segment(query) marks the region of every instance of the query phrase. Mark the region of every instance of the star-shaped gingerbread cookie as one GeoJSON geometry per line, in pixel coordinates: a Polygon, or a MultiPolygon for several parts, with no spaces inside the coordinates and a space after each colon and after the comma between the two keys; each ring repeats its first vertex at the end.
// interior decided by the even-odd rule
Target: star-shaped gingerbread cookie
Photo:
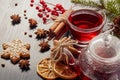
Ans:
{"type": "Polygon", "coordinates": [[[4,49],[2,53],[1,58],[6,59],[10,59],[12,63],[16,64],[17,63],[22,59],[29,59],[30,58],[30,54],[29,50],[30,48],[30,44],[21,43],[23,42],[20,40],[14,40],[12,41],[7,43],[3,43],[2,45],[3,49],[4,49]]]}

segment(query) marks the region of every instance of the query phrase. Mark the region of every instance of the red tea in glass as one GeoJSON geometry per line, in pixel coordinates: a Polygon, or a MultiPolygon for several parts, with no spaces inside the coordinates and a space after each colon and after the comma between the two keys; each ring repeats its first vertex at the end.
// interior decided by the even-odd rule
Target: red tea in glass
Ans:
{"type": "Polygon", "coordinates": [[[74,39],[78,40],[79,42],[84,44],[88,43],[91,39],[100,33],[104,25],[105,21],[105,16],[104,16],[101,14],[93,10],[85,9],[80,9],[82,10],[77,10],[71,13],[68,18],[67,23],[68,21],[68,28],[70,31],[74,39]]]}

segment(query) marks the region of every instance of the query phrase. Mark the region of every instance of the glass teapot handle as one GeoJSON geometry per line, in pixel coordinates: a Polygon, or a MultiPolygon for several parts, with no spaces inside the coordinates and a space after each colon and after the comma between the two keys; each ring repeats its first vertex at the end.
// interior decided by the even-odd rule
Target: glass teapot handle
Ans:
{"type": "MultiPolygon", "coordinates": [[[[78,65],[79,63],[79,62],[72,54],[67,48],[63,48],[63,51],[66,55],[67,53],[68,59],[68,64],[71,65],[78,65]]],[[[77,52],[82,53],[80,51],[77,52]]]]}

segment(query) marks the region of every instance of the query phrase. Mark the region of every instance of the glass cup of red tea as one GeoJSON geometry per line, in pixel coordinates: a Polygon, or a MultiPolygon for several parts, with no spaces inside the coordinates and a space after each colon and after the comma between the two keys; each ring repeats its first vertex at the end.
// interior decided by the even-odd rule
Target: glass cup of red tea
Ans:
{"type": "Polygon", "coordinates": [[[97,11],[89,9],[81,9],[73,11],[69,16],[68,14],[67,22],[68,28],[72,36],[75,40],[78,40],[79,44],[85,45],[88,44],[91,39],[101,33],[103,29],[104,25],[106,22],[106,16],[104,12],[105,11],[97,11]]]}

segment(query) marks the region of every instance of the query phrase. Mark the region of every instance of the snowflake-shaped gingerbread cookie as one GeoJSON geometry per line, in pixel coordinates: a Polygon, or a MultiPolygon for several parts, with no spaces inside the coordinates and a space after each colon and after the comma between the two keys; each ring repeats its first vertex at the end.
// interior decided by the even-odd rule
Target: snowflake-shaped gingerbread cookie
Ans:
{"type": "Polygon", "coordinates": [[[8,59],[10,59],[12,63],[16,64],[17,63],[22,59],[29,59],[30,58],[30,54],[29,50],[30,48],[30,44],[21,43],[23,42],[20,40],[14,40],[12,41],[7,43],[3,43],[2,46],[4,50],[3,51],[1,55],[1,58],[8,59]]]}

